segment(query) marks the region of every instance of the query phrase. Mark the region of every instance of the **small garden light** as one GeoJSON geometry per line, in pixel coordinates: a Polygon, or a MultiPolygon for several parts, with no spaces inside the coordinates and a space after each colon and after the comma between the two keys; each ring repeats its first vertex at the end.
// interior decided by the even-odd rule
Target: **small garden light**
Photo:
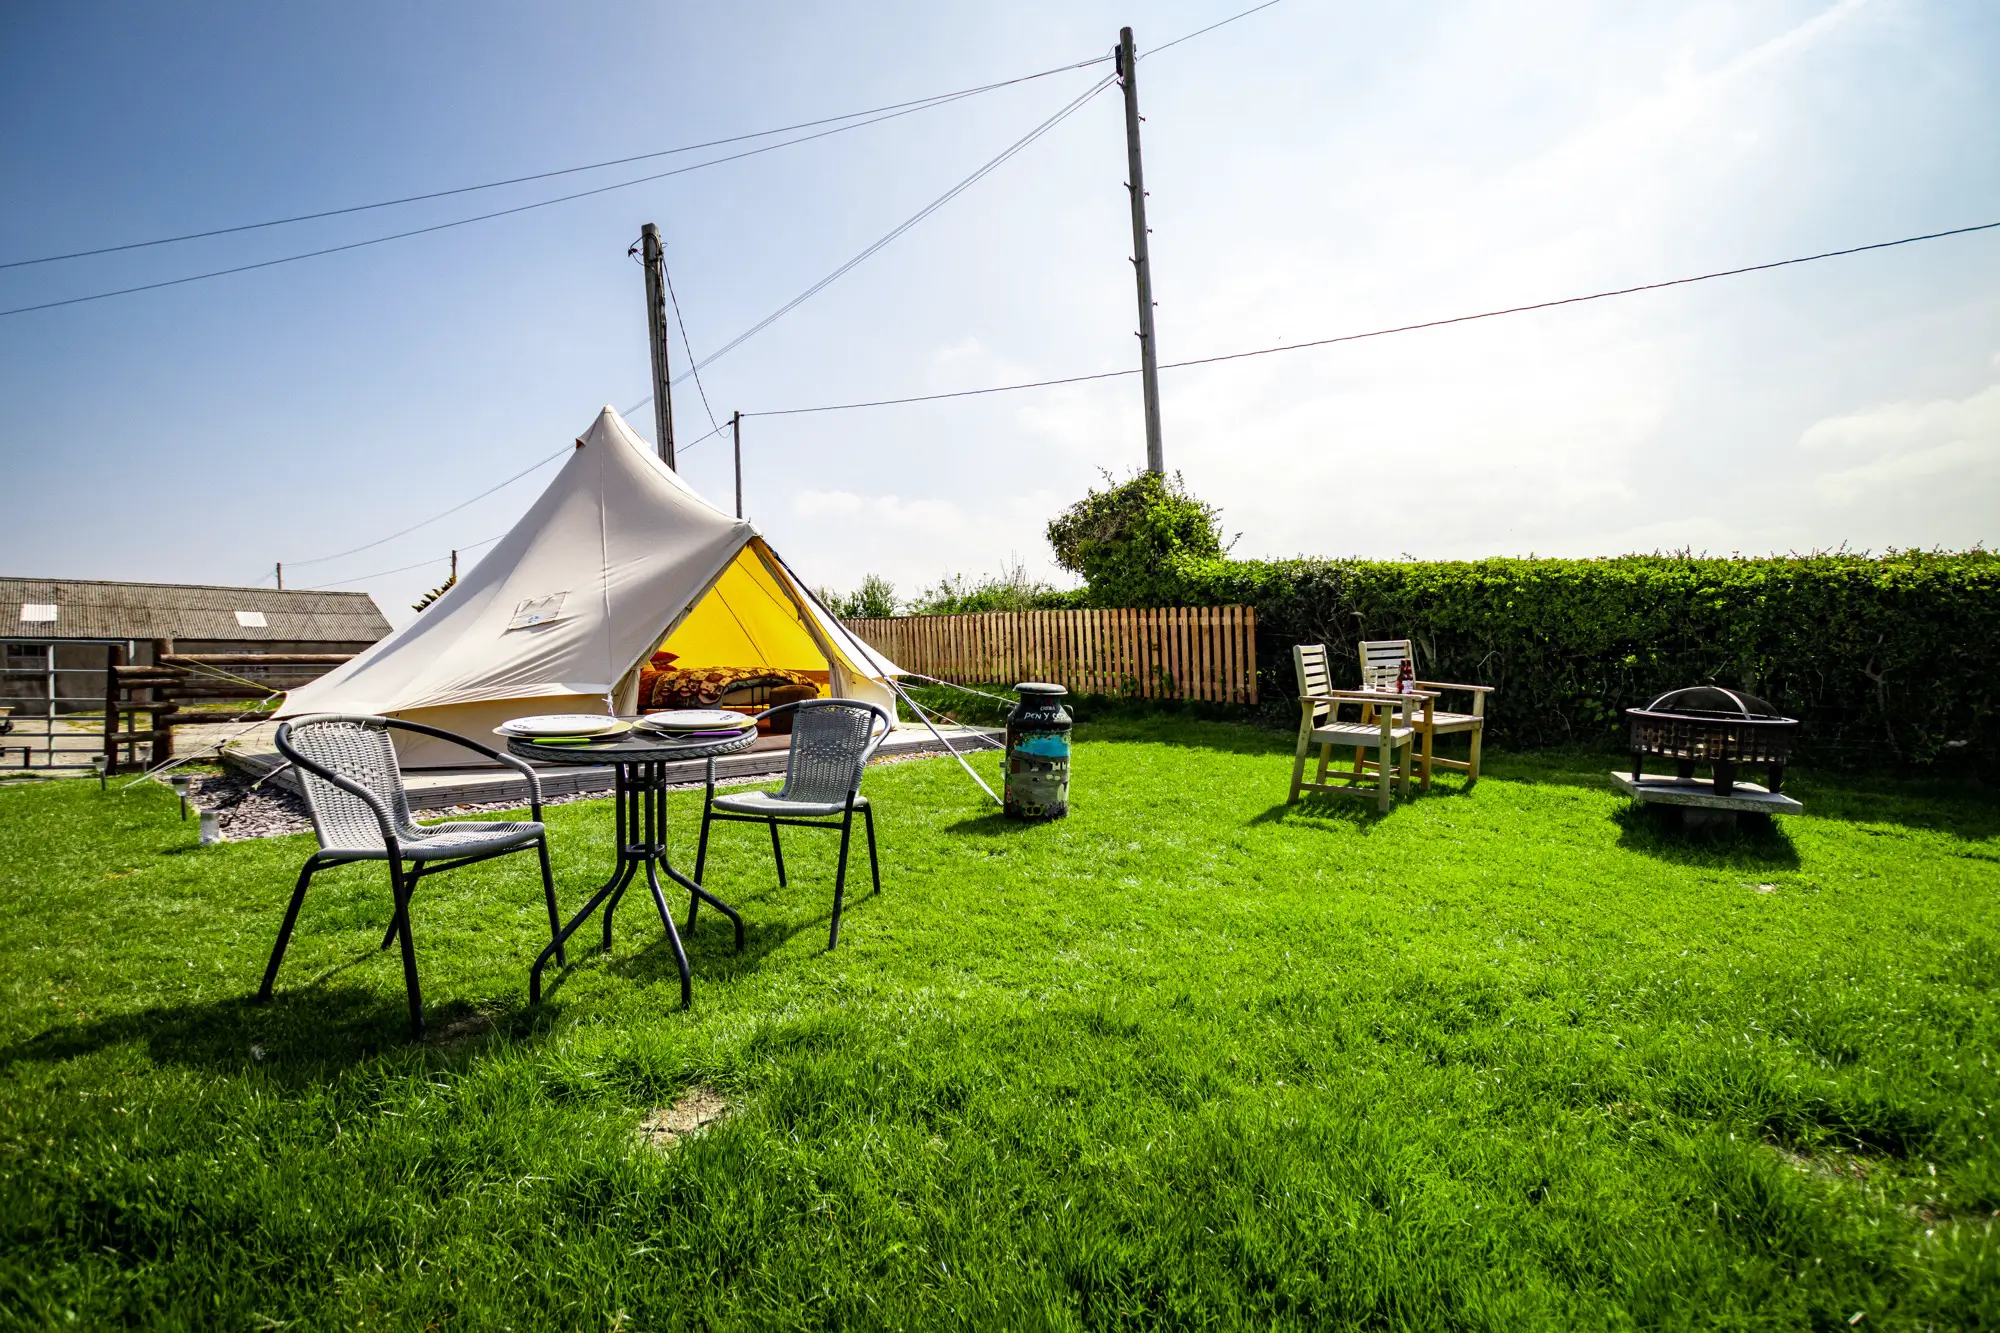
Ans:
{"type": "Polygon", "coordinates": [[[107,773],[106,756],[101,753],[94,753],[91,758],[92,769],[99,781],[101,790],[105,790],[107,773]]]}
{"type": "Polygon", "coordinates": [[[180,802],[180,815],[183,820],[187,820],[189,808],[188,800],[191,783],[191,776],[185,773],[175,773],[169,777],[170,784],[177,794],[180,802]]]}

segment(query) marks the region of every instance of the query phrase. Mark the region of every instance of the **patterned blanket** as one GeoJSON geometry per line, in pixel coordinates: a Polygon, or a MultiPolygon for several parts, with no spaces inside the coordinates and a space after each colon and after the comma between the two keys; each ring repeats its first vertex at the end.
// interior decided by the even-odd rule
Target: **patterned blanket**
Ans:
{"type": "Polygon", "coordinates": [[[638,699],[639,709],[711,708],[718,706],[763,706],[818,694],[819,684],[807,673],[768,667],[727,667],[683,668],[671,665],[660,667],[649,665],[642,669],[638,699]],[[786,698],[772,698],[774,691],[786,691],[786,698]],[[801,687],[809,693],[801,695],[794,692],[801,687]]]}

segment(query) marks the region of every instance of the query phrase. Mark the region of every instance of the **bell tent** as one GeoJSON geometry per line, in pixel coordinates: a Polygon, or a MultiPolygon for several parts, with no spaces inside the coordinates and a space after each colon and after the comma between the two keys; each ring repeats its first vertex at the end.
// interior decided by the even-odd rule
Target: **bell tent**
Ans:
{"type": "MultiPolygon", "coordinates": [[[[525,713],[638,712],[642,679],[662,664],[715,681],[742,678],[748,668],[769,669],[822,695],[861,699],[894,711],[893,680],[901,671],[842,627],[748,522],[715,508],[665,465],[608,405],[536,503],[472,570],[412,621],[352,660],[288,695],[278,717],[330,712],[397,716],[488,742],[492,727],[525,713]]],[[[472,757],[461,749],[407,733],[395,733],[404,766],[463,765],[472,757]]]]}

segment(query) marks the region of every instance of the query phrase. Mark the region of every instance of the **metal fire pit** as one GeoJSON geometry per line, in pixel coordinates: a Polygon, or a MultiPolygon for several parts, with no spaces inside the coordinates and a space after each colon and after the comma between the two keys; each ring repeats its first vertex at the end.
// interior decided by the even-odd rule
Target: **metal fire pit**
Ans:
{"type": "Polygon", "coordinates": [[[1628,709],[1633,783],[1639,783],[1647,754],[1676,761],[1679,779],[1692,780],[1697,763],[1712,764],[1714,793],[1726,797],[1733,791],[1738,764],[1762,764],[1768,767],[1767,790],[1775,794],[1780,788],[1798,720],[1777,715],[1768,703],[1748,694],[1711,686],[1698,686],[1665,693],[1644,708],[1628,709]]]}

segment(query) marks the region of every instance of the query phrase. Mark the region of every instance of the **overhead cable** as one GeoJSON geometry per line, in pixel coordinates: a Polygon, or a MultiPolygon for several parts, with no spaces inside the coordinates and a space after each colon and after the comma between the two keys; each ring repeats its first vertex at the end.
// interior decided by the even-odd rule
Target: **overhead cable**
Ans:
{"type": "MultiPolygon", "coordinates": [[[[567,446],[539,462],[484,491],[386,537],[342,552],[302,561],[285,562],[295,568],[330,561],[377,547],[407,535],[491,495],[549,464],[572,453],[575,446],[567,446]]],[[[729,423],[722,423],[706,434],[680,447],[683,452],[728,428],[729,423]]],[[[482,541],[459,550],[471,549],[486,543],[482,541]]],[[[383,571],[383,573],[404,572],[401,570],[383,571]]],[[[364,577],[380,577],[381,573],[364,577]]],[[[272,577],[267,573],[263,578],[272,577]]],[[[351,582],[361,580],[345,580],[351,582]]]]}
{"type": "Polygon", "coordinates": [[[662,150],[476,184],[290,216],[72,252],[1,262],[0,270],[103,255],[359,213],[559,177],[808,129],[893,111],[922,110],[983,93],[1095,65],[1113,59],[1107,55],[998,82],[856,112],[662,150]]]}
{"type": "MultiPolygon", "coordinates": [[[[887,233],[821,279],[675,378],[671,383],[680,384],[794,310],[924,220],[1048,132],[1115,81],[1113,77],[1107,76],[887,233]]],[[[652,400],[649,394],[630,410],[636,410],[652,400]]]]}
{"type": "Polygon", "coordinates": [[[288,563],[296,567],[328,562],[380,546],[417,530],[489,496],[572,452],[572,446],[567,446],[474,496],[394,533],[366,544],[328,555],[288,563]]]}
{"type": "MultiPolygon", "coordinates": [[[[1327,338],[1167,363],[1161,369],[1189,368],[1524,313],[1823,260],[2000,228],[1997,221],[1607,291],[1327,338]]],[[[1126,377],[1140,373],[1138,367],[1119,370],[933,394],[794,408],[742,412],[743,417],[772,417],[901,405],[1020,391],[1126,377]]],[[[292,563],[296,567],[333,560],[382,545],[470,505],[570,452],[566,448],[483,492],[389,536],[340,553],[292,563]]],[[[726,421],[680,448],[683,452],[729,428],[726,421]]],[[[624,410],[628,416],[651,398],[624,410]]]]}
{"type": "Polygon", "coordinates": [[[474,224],[612,192],[754,156],[904,116],[956,98],[949,98],[906,110],[892,112],[870,119],[665,171],[513,207],[367,239],[177,278],[1,310],[0,318],[144,292],[268,268],[474,224]]]}
{"type": "MultiPolygon", "coordinates": [[[[2000,228],[2000,221],[1991,222],[1803,256],[1627,287],[1344,335],[1160,364],[1160,370],[1180,369],[1295,351],[1560,307],[1701,282],[2000,228]]],[[[817,406],[744,412],[743,417],[771,417],[909,404],[1066,385],[1141,374],[1141,367],[949,392],[817,406]]]]}
{"type": "Polygon", "coordinates": [[[1281,0],[1265,0],[1265,3],[1259,4],[1208,26],[1139,53],[1139,59],[1144,59],[1229,24],[1276,5],[1281,0]]]}
{"type": "MultiPolygon", "coordinates": [[[[447,562],[453,557],[447,555],[430,558],[400,567],[315,586],[312,590],[328,590],[447,562]]],[[[453,554],[474,550],[498,540],[506,534],[502,533],[454,549],[453,554]]]]}
{"type": "Polygon", "coordinates": [[[670,269],[662,257],[662,273],[678,327],[680,331],[684,350],[692,367],[691,372],[706,414],[711,423],[710,436],[720,432],[721,426],[717,423],[698,373],[698,368],[671,279],[670,269]]]}

